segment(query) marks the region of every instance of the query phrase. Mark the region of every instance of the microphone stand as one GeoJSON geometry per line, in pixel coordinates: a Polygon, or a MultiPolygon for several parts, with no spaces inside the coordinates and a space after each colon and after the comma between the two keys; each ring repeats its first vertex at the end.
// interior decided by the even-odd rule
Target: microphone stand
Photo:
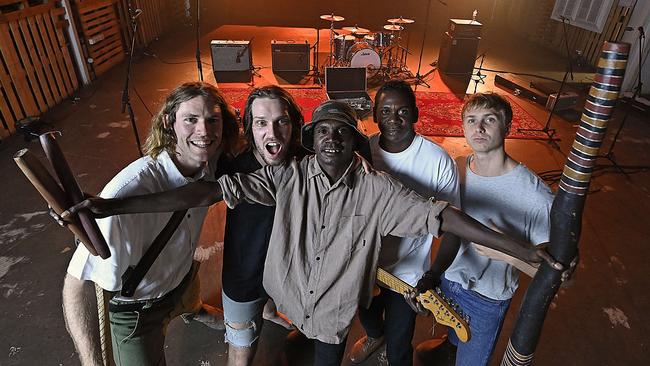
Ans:
{"type": "Polygon", "coordinates": [[[477,72],[477,74],[471,75],[478,77],[475,79],[473,79],[475,83],[474,92],[475,95],[477,92],[478,83],[485,84],[485,83],[484,79],[488,76],[481,73],[482,69],[482,68],[486,54],[484,51],[482,54],[477,57],[477,59],[479,58],[481,59],[477,72]]]}
{"type": "Polygon", "coordinates": [[[551,110],[549,114],[544,128],[540,129],[530,129],[518,128],[518,132],[532,131],[533,132],[542,132],[546,134],[548,143],[552,145],[559,150],[559,146],[555,143],[554,139],[556,131],[555,129],[550,128],[552,118],[555,113],[557,105],[561,96],[568,76],[570,75],[572,80],[574,79],[573,74],[572,58],[569,50],[566,23],[566,18],[562,16],[561,18],[563,26],[563,34],[565,46],[568,58],[567,68],[559,87],[555,100],[552,104],[551,110]]]}
{"type": "Polygon", "coordinates": [[[418,68],[415,77],[415,91],[417,91],[418,85],[423,84],[430,88],[430,85],[423,79],[436,69],[433,69],[424,75],[420,75],[422,60],[424,47],[429,24],[429,15],[431,3],[431,0],[428,0],[428,5],[427,5],[425,25],[422,42],[420,52],[418,64],[418,68]]]}
{"type": "Polygon", "coordinates": [[[642,94],[642,90],[643,84],[641,78],[642,78],[643,54],[643,43],[645,39],[645,35],[642,25],[637,28],[639,35],[639,59],[638,57],[639,67],[637,73],[637,85],[634,90],[634,92],[630,100],[624,116],[615,134],[612,142],[607,151],[604,155],[598,155],[597,158],[604,158],[610,161],[615,168],[622,173],[627,176],[627,174],[617,162],[616,162],[613,150],[618,140],[619,135],[624,127],[628,117],[632,108],[632,105],[638,96],[642,94]]]}
{"type": "Polygon", "coordinates": [[[135,41],[137,34],[137,23],[136,18],[142,13],[137,11],[133,12],[130,2],[128,4],[128,11],[131,19],[132,35],[130,48],[124,87],[122,92],[121,111],[122,115],[127,110],[133,131],[139,155],[143,156],[141,145],[134,114],[130,100],[129,89],[133,55],[135,48],[135,41]]]}
{"type": "Polygon", "coordinates": [[[201,59],[200,46],[200,0],[196,0],[196,5],[197,3],[196,10],[196,51],[195,55],[196,59],[199,78],[200,81],[203,81],[203,76],[201,59]]]}

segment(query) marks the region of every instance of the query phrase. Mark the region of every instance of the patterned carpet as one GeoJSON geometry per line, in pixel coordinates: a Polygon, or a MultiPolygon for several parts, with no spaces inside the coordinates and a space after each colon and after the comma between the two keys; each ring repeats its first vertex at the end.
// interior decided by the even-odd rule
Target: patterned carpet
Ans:
{"type": "MultiPolygon", "coordinates": [[[[417,132],[427,136],[449,136],[463,137],[460,116],[463,100],[450,93],[417,91],[416,94],[418,107],[420,111],[419,121],[415,126],[417,132]]],[[[508,138],[521,138],[536,139],[546,137],[542,132],[518,132],[519,128],[527,129],[532,128],[539,129],[544,127],[509,96],[505,96],[510,100],[513,110],[513,124],[508,138]]],[[[323,101],[327,100],[324,89],[288,89],[302,108],[306,121],[310,121],[313,110],[323,101]]],[[[228,88],[221,88],[229,102],[236,108],[243,110],[250,89],[228,88]]]]}

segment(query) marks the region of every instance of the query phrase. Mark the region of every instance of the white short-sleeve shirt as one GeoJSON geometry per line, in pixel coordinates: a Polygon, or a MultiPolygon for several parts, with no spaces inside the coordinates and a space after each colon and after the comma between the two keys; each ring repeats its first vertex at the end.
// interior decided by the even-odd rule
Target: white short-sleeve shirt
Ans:
{"type": "MultiPolygon", "coordinates": [[[[68,267],[68,273],[79,280],[91,280],[107,291],[119,291],[122,286],[121,276],[129,266],[135,266],[171,217],[172,213],[145,213],[139,214],[118,215],[96,220],[110,248],[111,256],[105,260],[98,256],[91,255],[83,244],[78,246],[68,267]]],[[[176,231],[145,276],[131,298],[122,298],[118,295],[114,298],[122,300],[143,300],[159,298],[177,287],[190,269],[194,251],[197,246],[207,207],[190,209],[176,231]]],[[[163,152],[156,159],[146,156],[133,162],[114,177],[101,192],[100,196],[105,198],[122,197],[159,192],[179,187],[198,179],[214,180],[215,158],[196,177],[188,178],[183,176],[167,153],[163,152]]]]}

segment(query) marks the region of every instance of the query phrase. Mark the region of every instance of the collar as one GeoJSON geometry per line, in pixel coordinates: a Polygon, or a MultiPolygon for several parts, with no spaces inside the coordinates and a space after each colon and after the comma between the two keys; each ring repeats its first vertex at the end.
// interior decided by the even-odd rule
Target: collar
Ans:
{"type": "Polygon", "coordinates": [[[163,165],[165,170],[169,175],[170,179],[177,184],[181,185],[200,180],[206,177],[214,176],[214,172],[216,167],[216,160],[218,157],[212,159],[200,170],[194,175],[190,177],[183,176],[167,151],[163,151],[158,157],[157,160],[163,165]]]}
{"type": "MultiPolygon", "coordinates": [[[[360,164],[360,160],[355,153],[352,160],[350,164],[345,171],[342,176],[338,181],[333,183],[331,186],[333,188],[340,184],[344,184],[347,188],[352,189],[354,188],[355,177],[354,173],[356,169],[360,164]]],[[[326,177],[319,164],[317,160],[315,155],[311,155],[309,159],[307,170],[307,175],[308,179],[321,175],[326,177]]]]}

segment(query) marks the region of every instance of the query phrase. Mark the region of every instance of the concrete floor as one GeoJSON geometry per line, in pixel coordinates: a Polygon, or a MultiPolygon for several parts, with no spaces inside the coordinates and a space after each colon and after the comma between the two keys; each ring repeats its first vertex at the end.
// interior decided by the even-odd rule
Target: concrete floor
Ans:
{"type": "MultiPolygon", "coordinates": [[[[631,173],[626,176],[604,168],[594,176],[583,219],[581,245],[581,259],[575,286],[562,290],[549,311],[536,355],[536,365],[604,365],[647,364],[649,359],[650,323],[647,266],[650,230],[650,173],[632,168],[649,164],[650,128],[648,116],[632,112],[615,150],[617,161],[631,173]]],[[[26,147],[43,159],[39,143],[15,134],[0,144],[0,308],[0,365],[75,365],[79,364],[62,318],[60,291],[65,270],[73,249],[71,234],[49,220],[44,203],[12,161],[13,153],[26,147]]],[[[119,170],[138,157],[128,117],[120,112],[120,97],[125,69],[123,65],[115,68],[48,113],[44,118],[62,133],[60,143],[83,189],[94,194],[119,170]]],[[[151,113],[157,109],[162,98],[179,82],[197,79],[191,29],[183,29],[155,42],[134,61],[131,98],[141,136],[146,135],[151,113]]],[[[170,365],[224,365],[227,357],[222,333],[199,325],[175,320],[170,324],[166,356],[170,365]]],[[[277,82],[271,71],[269,43],[271,39],[308,39],[312,44],[316,31],[308,29],[223,26],[201,38],[205,79],[211,83],[209,39],[249,39],[254,35],[253,54],[255,65],[264,66],[255,82],[257,86],[277,82]]],[[[562,72],[565,68],[563,59],[513,38],[496,40],[493,34],[484,34],[480,49],[489,51],[485,67],[526,72],[562,72]]],[[[561,169],[575,133],[578,115],[567,119],[553,118],[551,127],[558,129],[560,151],[543,141],[507,140],[507,151],[538,173],[561,169]]],[[[200,246],[208,258],[201,268],[204,301],[220,306],[221,242],[223,238],[223,204],[212,207],[205,224],[200,246]]],[[[286,331],[273,324],[265,324],[255,365],[310,365],[311,347],[285,342],[286,331]]],[[[492,364],[498,364],[515,320],[523,290],[519,290],[506,321],[492,364]]],[[[464,139],[434,137],[435,141],[445,147],[453,157],[468,152],[464,139]]],[[[431,318],[419,318],[414,344],[431,337],[431,318]]],[[[548,112],[523,100],[518,102],[543,125],[548,112]]],[[[437,44],[434,40],[424,51],[423,73],[429,70],[428,64],[437,58],[437,44]]],[[[438,92],[448,90],[436,71],[431,80],[431,89],[438,92]]],[[[605,146],[611,141],[613,129],[618,127],[625,109],[618,107],[605,146]]],[[[479,86],[479,91],[494,89],[494,73],[488,73],[487,84],[479,86]]],[[[350,346],[362,331],[356,322],[347,341],[350,346]]],[[[366,118],[362,127],[368,134],[377,130],[374,123],[366,118]]],[[[416,72],[418,49],[407,63],[416,72]]],[[[377,365],[377,354],[363,364],[377,365]]],[[[438,337],[444,330],[440,326],[435,328],[438,337]]],[[[415,34],[410,44],[420,44],[415,34]]],[[[321,40],[328,36],[322,31],[321,40]]]]}

